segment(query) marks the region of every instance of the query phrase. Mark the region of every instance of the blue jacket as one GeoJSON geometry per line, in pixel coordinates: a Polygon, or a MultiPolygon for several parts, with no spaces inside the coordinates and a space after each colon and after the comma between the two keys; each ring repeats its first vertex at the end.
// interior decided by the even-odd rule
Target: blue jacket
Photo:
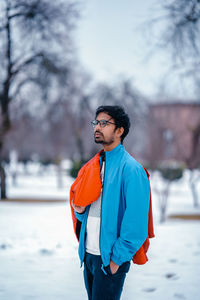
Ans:
{"type": "MultiPolygon", "coordinates": [[[[148,217],[150,197],[150,184],[146,173],[141,164],[140,164],[127,152],[122,144],[120,144],[111,151],[105,151],[105,161],[104,182],[102,192],[101,211],[100,234],[100,251],[103,264],[102,267],[110,264],[110,259],[118,265],[131,260],[133,256],[142,245],[146,239],[148,234],[148,217]]],[[[75,213],[77,219],[82,222],[79,240],[79,254],[81,265],[82,266],[85,254],[86,228],[88,214],[90,206],[89,204],[83,214],[75,213]]],[[[101,157],[100,159],[100,164],[102,164],[101,157]]]]}

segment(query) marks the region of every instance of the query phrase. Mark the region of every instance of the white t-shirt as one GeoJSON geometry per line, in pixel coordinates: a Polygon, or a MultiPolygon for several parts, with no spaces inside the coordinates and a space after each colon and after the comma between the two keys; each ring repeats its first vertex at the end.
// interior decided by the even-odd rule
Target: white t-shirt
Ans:
{"type": "MultiPolygon", "coordinates": [[[[101,193],[99,198],[96,201],[91,204],[87,220],[86,233],[87,231],[86,238],[86,252],[97,255],[100,255],[100,228],[101,208],[101,202],[102,190],[101,188],[101,193]]],[[[101,174],[100,172],[102,187],[103,185],[104,173],[105,165],[105,161],[102,162],[101,174]]]]}

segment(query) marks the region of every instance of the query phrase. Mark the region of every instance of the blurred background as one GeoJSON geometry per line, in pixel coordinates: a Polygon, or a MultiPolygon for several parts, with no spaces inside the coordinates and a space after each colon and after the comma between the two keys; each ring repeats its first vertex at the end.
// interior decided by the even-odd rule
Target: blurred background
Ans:
{"type": "Polygon", "coordinates": [[[155,233],[156,237],[150,241],[149,262],[143,266],[132,265],[125,284],[122,300],[142,299],[199,299],[200,259],[200,83],[200,0],[190,0],[103,1],[91,0],[80,1],[66,0],[1,0],[0,7],[0,199],[0,299],[75,299],[87,299],[78,257],[78,244],[73,232],[69,202],[69,189],[81,166],[100,150],[101,146],[95,144],[90,121],[94,118],[96,108],[100,105],[122,105],[129,114],[131,121],[131,130],[124,143],[126,149],[139,162],[148,169],[150,176],[155,233]]]}

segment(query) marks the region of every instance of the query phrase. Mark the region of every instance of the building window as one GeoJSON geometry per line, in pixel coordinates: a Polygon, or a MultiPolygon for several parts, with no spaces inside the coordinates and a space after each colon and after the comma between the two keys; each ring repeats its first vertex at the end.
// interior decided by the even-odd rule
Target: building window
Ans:
{"type": "Polygon", "coordinates": [[[165,158],[172,158],[173,154],[173,141],[174,135],[172,131],[173,130],[167,129],[166,128],[163,132],[164,148],[164,154],[165,158]]]}

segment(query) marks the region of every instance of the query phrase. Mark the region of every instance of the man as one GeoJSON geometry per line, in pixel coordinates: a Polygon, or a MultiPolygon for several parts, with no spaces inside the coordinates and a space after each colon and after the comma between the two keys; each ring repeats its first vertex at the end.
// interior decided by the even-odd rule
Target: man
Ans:
{"type": "MultiPolygon", "coordinates": [[[[129,131],[130,125],[129,117],[121,106],[100,106],[96,111],[96,116],[95,120],[91,122],[94,129],[94,138],[95,142],[103,145],[103,149],[80,170],[77,178],[71,188],[70,195],[70,200],[75,232],[79,241],[79,255],[82,267],[84,261],[84,280],[89,300],[119,300],[121,295],[126,275],[129,271],[131,260],[135,258],[136,263],[145,263],[147,259],[143,260],[148,247],[142,252],[144,244],[147,240],[149,232],[150,186],[147,174],[145,170],[125,149],[123,145],[123,141],[129,131]]],[[[154,236],[153,227],[149,238],[154,236]]]]}

